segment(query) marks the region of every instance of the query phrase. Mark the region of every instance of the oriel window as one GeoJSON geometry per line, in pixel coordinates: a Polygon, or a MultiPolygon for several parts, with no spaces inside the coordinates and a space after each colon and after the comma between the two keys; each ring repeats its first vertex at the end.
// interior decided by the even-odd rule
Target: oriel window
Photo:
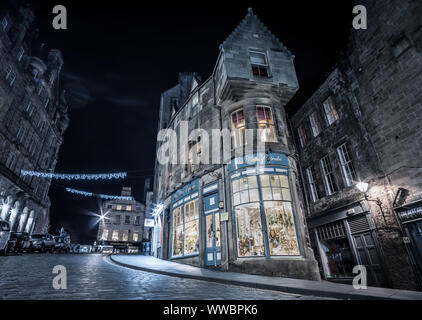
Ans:
{"type": "Polygon", "coordinates": [[[257,116],[259,132],[259,135],[262,142],[277,142],[277,140],[275,131],[275,127],[272,113],[272,109],[270,107],[262,106],[257,106],[257,116]]]}
{"type": "Polygon", "coordinates": [[[244,114],[243,108],[232,113],[232,134],[235,148],[242,146],[245,144],[245,128],[246,130],[244,114]]]}
{"type": "Polygon", "coordinates": [[[254,76],[265,77],[269,77],[268,63],[267,60],[265,53],[250,51],[250,57],[251,65],[253,73],[254,76]]]}

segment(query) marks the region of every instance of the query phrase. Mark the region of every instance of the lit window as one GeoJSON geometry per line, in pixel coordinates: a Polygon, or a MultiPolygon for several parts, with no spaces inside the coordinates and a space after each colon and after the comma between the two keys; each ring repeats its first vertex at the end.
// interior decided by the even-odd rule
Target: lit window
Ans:
{"type": "Polygon", "coordinates": [[[323,157],[320,161],[323,175],[325,187],[327,195],[331,195],[337,191],[337,188],[335,182],[334,174],[329,157],[327,156],[323,157]]]}
{"type": "Polygon", "coordinates": [[[314,179],[311,166],[306,169],[307,180],[308,182],[309,191],[312,202],[315,202],[319,200],[315,182],[314,179]]]}
{"type": "Polygon", "coordinates": [[[332,97],[330,97],[323,103],[324,109],[324,111],[327,119],[328,125],[330,125],[339,119],[338,114],[335,107],[332,97]]]}
{"type": "Polygon", "coordinates": [[[257,115],[259,132],[260,140],[263,142],[277,142],[276,134],[275,133],[275,128],[272,113],[271,107],[259,106],[257,108],[257,115]]]}
{"type": "Polygon", "coordinates": [[[122,241],[128,241],[128,231],[123,231],[122,236],[122,241]]]}
{"type": "Polygon", "coordinates": [[[112,241],[119,241],[119,232],[118,230],[114,230],[112,234],[112,241]]]}
{"type": "Polygon", "coordinates": [[[300,144],[303,149],[306,145],[307,145],[308,141],[305,129],[303,125],[303,124],[298,128],[298,132],[300,144]]]}
{"type": "Polygon", "coordinates": [[[8,25],[8,21],[4,16],[1,23],[2,25],[2,29],[5,31],[8,25]]]}
{"type": "Polygon", "coordinates": [[[354,169],[351,158],[348,151],[346,144],[344,144],[337,148],[337,149],[343,174],[345,181],[346,186],[350,186],[352,185],[354,180],[355,180],[355,174],[354,169]]]}
{"type": "Polygon", "coordinates": [[[231,116],[232,122],[232,133],[234,141],[234,144],[235,148],[242,146],[245,144],[245,122],[243,109],[240,109],[240,110],[233,112],[231,116]]]}
{"type": "Polygon", "coordinates": [[[101,240],[108,240],[108,238],[109,230],[105,229],[104,229],[102,233],[102,235],[100,239],[101,240]]]}
{"type": "Polygon", "coordinates": [[[187,255],[197,253],[199,250],[199,223],[198,204],[198,200],[194,200],[184,205],[185,222],[184,243],[184,254],[187,255]]]}
{"type": "Polygon", "coordinates": [[[178,256],[183,254],[183,240],[184,236],[183,225],[183,218],[182,207],[180,207],[173,210],[173,247],[172,245],[173,256],[178,256]]]}
{"type": "Polygon", "coordinates": [[[309,118],[311,126],[312,132],[313,137],[317,137],[320,134],[321,130],[318,119],[317,114],[316,112],[313,112],[310,116],[309,118]]]}
{"type": "Polygon", "coordinates": [[[122,209],[122,205],[117,205],[116,208],[116,210],[121,211],[122,209]]]}
{"type": "Polygon", "coordinates": [[[133,232],[132,239],[132,241],[137,242],[138,240],[138,232],[133,232]]]}
{"type": "Polygon", "coordinates": [[[253,74],[254,76],[267,77],[269,76],[267,59],[265,53],[253,52],[251,50],[250,55],[250,60],[252,68],[253,74]]]}

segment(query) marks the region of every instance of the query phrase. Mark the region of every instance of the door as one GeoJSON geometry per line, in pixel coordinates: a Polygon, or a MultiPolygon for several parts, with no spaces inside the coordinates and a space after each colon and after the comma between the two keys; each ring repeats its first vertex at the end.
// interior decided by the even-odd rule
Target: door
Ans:
{"type": "Polygon", "coordinates": [[[221,265],[221,239],[220,218],[218,204],[219,203],[218,192],[204,197],[204,204],[205,226],[204,231],[205,237],[205,266],[217,266],[221,265]]]}

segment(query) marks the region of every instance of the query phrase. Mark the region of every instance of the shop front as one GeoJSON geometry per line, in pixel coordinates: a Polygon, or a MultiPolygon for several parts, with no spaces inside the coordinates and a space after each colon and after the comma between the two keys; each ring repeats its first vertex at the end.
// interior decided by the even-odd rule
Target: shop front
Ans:
{"type": "Polygon", "coordinates": [[[200,229],[199,208],[199,180],[197,180],[175,192],[172,197],[171,224],[170,260],[181,259],[185,259],[191,263],[195,264],[199,264],[200,229]]]}
{"type": "Polygon", "coordinates": [[[368,284],[374,286],[386,286],[385,280],[379,247],[376,237],[375,229],[367,214],[367,209],[364,203],[359,202],[343,208],[314,218],[308,219],[308,226],[313,247],[321,268],[323,278],[330,281],[351,284],[353,279],[357,275],[353,273],[354,267],[358,265],[365,265],[367,272],[368,284]]]}
{"type": "Polygon", "coordinates": [[[281,154],[265,154],[261,157],[253,155],[259,159],[256,165],[250,165],[248,159],[235,160],[229,165],[233,221],[236,255],[237,259],[256,258],[263,258],[268,259],[280,257],[288,257],[301,256],[301,247],[298,235],[290,184],[287,157],[281,154]]]}
{"type": "Polygon", "coordinates": [[[422,200],[414,203],[406,205],[396,209],[397,214],[405,232],[405,236],[404,240],[408,247],[410,247],[411,254],[411,258],[416,268],[416,273],[418,277],[419,285],[422,289],[422,200]]]}

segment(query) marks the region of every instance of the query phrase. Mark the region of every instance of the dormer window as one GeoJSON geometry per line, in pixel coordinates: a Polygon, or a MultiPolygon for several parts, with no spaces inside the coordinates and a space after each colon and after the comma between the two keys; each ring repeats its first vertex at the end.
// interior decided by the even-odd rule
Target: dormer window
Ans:
{"type": "Polygon", "coordinates": [[[268,63],[267,60],[265,53],[251,51],[249,52],[250,56],[250,60],[252,68],[253,74],[254,76],[263,77],[269,77],[268,63]]]}
{"type": "Polygon", "coordinates": [[[5,31],[8,25],[8,20],[4,17],[3,16],[2,23],[1,21],[3,31],[5,31]]]}

